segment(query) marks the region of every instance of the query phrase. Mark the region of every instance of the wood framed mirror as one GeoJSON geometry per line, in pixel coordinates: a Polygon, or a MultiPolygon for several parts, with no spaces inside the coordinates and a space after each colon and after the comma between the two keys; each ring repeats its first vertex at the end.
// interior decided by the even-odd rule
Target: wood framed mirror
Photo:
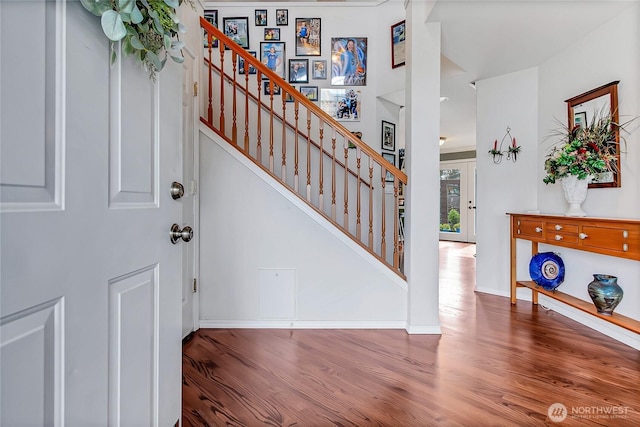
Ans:
{"type": "Polygon", "coordinates": [[[591,123],[594,114],[598,112],[606,113],[610,111],[612,124],[612,130],[616,140],[610,143],[615,145],[615,171],[599,174],[595,177],[593,182],[589,184],[589,188],[614,187],[621,187],[620,154],[620,136],[618,126],[619,121],[618,106],[618,94],[617,89],[619,81],[615,81],[607,84],[566,100],[568,111],[568,129],[572,129],[575,125],[591,123]]]}

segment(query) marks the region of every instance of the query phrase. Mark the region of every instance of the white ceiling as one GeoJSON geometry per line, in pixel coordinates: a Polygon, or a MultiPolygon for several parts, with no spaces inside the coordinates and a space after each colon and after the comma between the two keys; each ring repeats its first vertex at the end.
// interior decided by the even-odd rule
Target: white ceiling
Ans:
{"type": "MultiPolygon", "coordinates": [[[[468,83],[537,66],[575,43],[579,43],[581,38],[614,17],[640,0],[437,0],[426,22],[441,22],[441,94],[449,99],[441,104],[441,135],[446,137],[447,141],[442,147],[443,152],[475,147],[476,107],[476,93],[468,83]]],[[[323,7],[330,6],[330,2],[366,3],[371,4],[405,0],[293,0],[297,2],[322,2],[323,7]]],[[[404,92],[383,95],[383,97],[400,105],[404,105],[404,92]]]]}
{"type": "Polygon", "coordinates": [[[468,83],[537,66],[577,42],[585,35],[639,1],[583,0],[563,1],[559,0],[531,1],[440,0],[435,4],[427,22],[441,22],[442,65],[441,76],[441,95],[449,98],[441,104],[441,135],[447,137],[447,142],[442,148],[447,151],[475,145],[475,92],[468,83]]]}

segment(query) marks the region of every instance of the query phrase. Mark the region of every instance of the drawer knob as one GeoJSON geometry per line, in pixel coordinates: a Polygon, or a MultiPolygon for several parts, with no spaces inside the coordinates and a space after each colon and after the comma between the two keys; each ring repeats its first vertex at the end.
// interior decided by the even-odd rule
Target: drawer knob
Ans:
{"type": "Polygon", "coordinates": [[[589,236],[585,233],[580,233],[579,236],[580,239],[583,240],[587,238],[589,236]]]}
{"type": "Polygon", "coordinates": [[[558,224],[556,225],[555,226],[555,230],[560,231],[558,230],[562,230],[563,226],[562,226],[558,224]]]}
{"type": "Polygon", "coordinates": [[[623,251],[626,252],[628,251],[628,246],[627,244],[623,244],[623,251]]]}
{"type": "Polygon", "coordinates": [[[626,238],[624,239],[628,238],[628,232],[629,231],[625,230],[623,232],[623,238],[626,238]]]}
{"type": "Polygon", "coordinates": [[[562,240],[564,238],[560,235],[555,235],[555,240],[558,241],[562,240]]]}
{"type": "Polygon", "coordinates": [[[535,231],[538,233],[542,232],[542,228],[538,227],[537,228],[536,226],[535,231]]]}

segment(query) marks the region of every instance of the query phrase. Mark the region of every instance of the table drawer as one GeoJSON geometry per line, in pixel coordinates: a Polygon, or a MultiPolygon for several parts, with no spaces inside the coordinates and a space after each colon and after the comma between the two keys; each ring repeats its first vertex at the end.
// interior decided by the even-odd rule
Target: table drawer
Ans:
{"type": "Polygon", "coordinates": [[[520,219],[516,218],[515,224],[515,228],[514,233],[519,237],[542,239],[544,238],[544,225],[543,221],[526,219],[520,219]]]}
{"type": "Polygon", "coordinates": [[[579,242],[578,233],[565,233],[557,231],[551,230],[547,230],[546,236],[546,240],[549,244],[570,245],[577,245],[579,242]]]}
{"type": "Polygon", "coordinates": [[[620,227],[607,227],[582,225],[579,236],[579,244],[582,248],[602,251],[609,253],[620,253],[621,256],[629,257],[637,259],[640,254],[640,226],[620,227]]]}
{"type": "Polygon", "coordinates": [[[578,230],[578,225],[574,223],[573,224],[564,222],[554,221],[549,221],[545,223],[545,228],[548,234],[552,234],[558,232],[562,232],[563,234],[570,233],[575,233],[577,236],[578,230]]]}

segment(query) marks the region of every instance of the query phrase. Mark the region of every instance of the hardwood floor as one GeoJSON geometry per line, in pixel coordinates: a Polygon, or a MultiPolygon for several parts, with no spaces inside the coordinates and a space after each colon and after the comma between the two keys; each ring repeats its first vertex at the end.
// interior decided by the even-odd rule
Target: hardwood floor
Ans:
{"type": "Polygon", "coordinates": [[[201,330],[183,347],[183,426],[454,426],[527,426],[550,425],[583,426],[640,426],[640,352],[562,316],[524,301],[512,307],[508,298],[474,292],[475,268],[475,245],[441,241],[440,312],[442,336],[409,335],[403,330],[201,330]],[[548,416],[549,406],[556,402],[565,405],[569,414],[563,422],[556,424],[548,416]]]}

